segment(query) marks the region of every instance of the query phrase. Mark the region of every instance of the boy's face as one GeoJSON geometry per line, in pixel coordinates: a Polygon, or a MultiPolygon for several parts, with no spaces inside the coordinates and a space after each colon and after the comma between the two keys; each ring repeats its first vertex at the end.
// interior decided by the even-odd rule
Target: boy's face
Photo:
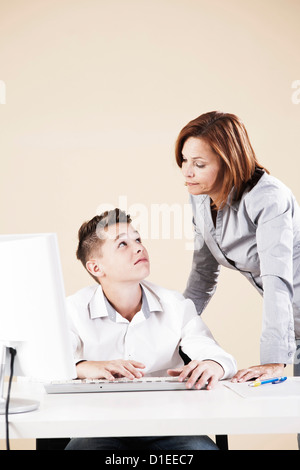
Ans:
{"type": "Polygon", "coordinates": [[[130,224],[124,223],[120,223],[110,226],[100,234],[103,240],[102,245],[98,253],[95,253],[93,260],[94,264],[94,272],[92,274],[97,276],[100,281],[105,278],[110,281],[120,282],[135,281],[141,281],[149,275],[150,270],[149,257],[146,249],[143,245],[139,234],[130,224]],[[99,269],[98,274],[95,270],[99,269]]]}

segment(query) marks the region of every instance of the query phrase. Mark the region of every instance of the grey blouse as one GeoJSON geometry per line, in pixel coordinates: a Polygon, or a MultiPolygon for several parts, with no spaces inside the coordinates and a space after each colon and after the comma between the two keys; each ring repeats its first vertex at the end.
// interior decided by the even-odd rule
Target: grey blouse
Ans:
{"type": "Polygon", "coordinates": [[[292,363],[295,349],[295,336],[300,339],[300,209],[292,193],[282,182],[264,172],[256,185],[245,190],[240,200],[226,206],[217,212],[216,227],[212,221],[210,197],[206,195],[190,196],[193,212],[193,220],[195,231],[195,244],[192,268],[184,295],[194,301],[199,315],[204,310],[215,290],[221,265],[241,272],[251,283],[263,297],[263,324],[261,338],[261,363],[292,363]]]}

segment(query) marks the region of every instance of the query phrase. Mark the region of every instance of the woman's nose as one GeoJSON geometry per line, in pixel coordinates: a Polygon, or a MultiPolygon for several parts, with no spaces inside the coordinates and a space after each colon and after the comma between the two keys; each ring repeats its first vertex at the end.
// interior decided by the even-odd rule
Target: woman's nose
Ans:
{"type": "Polygon", "coordinates": [[[193,177],[194,175],[193,169],[191,165],[187,163],[186,162],[183,166],[182,164],[182,172],[184,177],[193,177]]]}

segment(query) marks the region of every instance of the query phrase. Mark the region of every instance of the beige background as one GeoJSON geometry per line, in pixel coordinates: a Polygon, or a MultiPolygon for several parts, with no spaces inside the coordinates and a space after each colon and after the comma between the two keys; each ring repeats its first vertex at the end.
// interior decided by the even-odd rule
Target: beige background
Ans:
{"type": "MultiPolygon", "coordinates": [[[[0,79],[6,84],[6,104],[0,104],[0,153],[1,233],[57,232],[59,241],[67,295],[90,283],[91,279],[75,258],[77,231],[83,221],[92,217],[102,203],[118,205],[122,195],[128,206],[150,212],[154,204],[178,204],[182,209],[189,202],[181,174],[174,161],[174,143],[179,131],[188,121],[204,112],[216,109],[235,113],[243,119],[259,159],[273,174],[290,186],[299,200],[300,104],[292,103],[292,83],[299,78],[300,2],[295,0],[109,0],[0,0],[0,79]]],[[[203,315],[221,345],[236,356],[240,368],[258,363],[262,303],[256,292],[239,274],[223,269],[216,294],[203,315]]],[[[187,238],[174,239],[172,226],[169,238],[145,239],[152,261],[151,281],[183,291],[190,269],[192,252],[186,249],[187,238]]],[[[296,436],[270,436],[230,436],[231,449],[296,449],[296,436]]],[[[34,441],[12,443],[17,448],[30,448],[34,441]]]]}

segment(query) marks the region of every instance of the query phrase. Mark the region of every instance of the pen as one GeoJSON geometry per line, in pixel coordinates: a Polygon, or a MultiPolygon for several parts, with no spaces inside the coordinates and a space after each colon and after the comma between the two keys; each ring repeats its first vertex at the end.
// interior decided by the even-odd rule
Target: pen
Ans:
{"type": "Polygon", "coordinates": [[[263,381],[256,380],[250,384],[248,386],[255,387],[266,384],[270,383],[274,384],[278,384],[283,382],[288,379],[286,378],[288,377],[275,377],[277,378],[272,378],[267,380],[263,380],[263,381]]]}

